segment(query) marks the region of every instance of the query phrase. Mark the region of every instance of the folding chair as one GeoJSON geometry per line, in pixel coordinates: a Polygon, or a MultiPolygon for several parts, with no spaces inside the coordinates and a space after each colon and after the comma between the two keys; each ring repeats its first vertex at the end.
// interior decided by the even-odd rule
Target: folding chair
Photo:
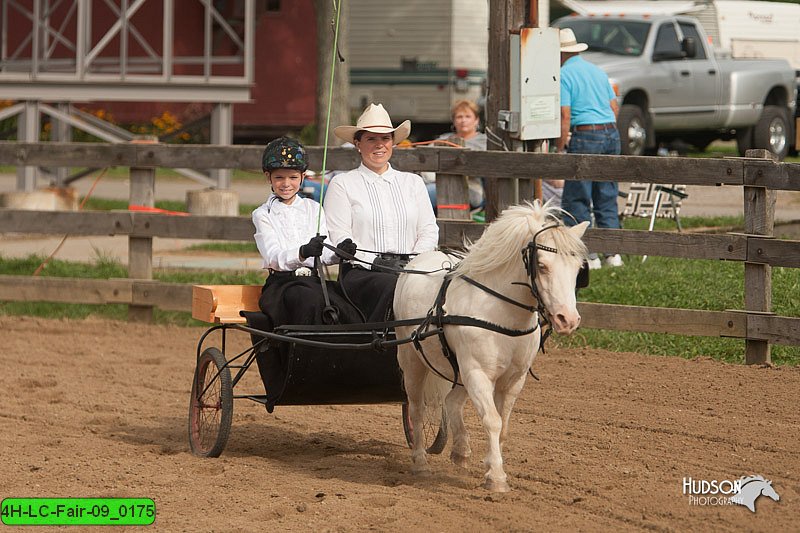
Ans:
{"type": "MultiPolygon", "coordinates": [[[[687,198],[686,185],[676,185],[668,186],[664,185],[633,182],[627,193],[620,192],[619,195],[626,198],[626,204],[620,217],[629,216],[650,217],[648,231],[652,231],[655,224],[656,217],[671,218],[675,220],[679,233],[682,229],[679,214],[682,201],[687,198]]],[[[643,255],[642,262],[646,261],[648,255],[643,255]]]]}
{"type": "Polygon", "coordinates": [[[626,204],[620,216],[623,217],[627,216],[650,217],[648,231],[652,231],[657,217],[675,219],[678,231],[682,231],[679,214],[682,201],[687,198],[686,185],[665,185],[635,182],[631,184],[628,192],[620,192],[620,196],[626,198],[626,204]]]}

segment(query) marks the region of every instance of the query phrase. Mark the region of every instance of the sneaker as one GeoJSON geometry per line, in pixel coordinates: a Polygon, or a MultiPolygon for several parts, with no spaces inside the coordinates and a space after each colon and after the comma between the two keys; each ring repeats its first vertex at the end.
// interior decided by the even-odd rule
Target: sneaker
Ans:
{"type": "Polygon", "coordinates": [[[619,254],[614,254],[616,255],[609,256],[605,258],[605,265],[611,267],[619,267],[624,265],[622,258],[619,254]]]}
{"type": "Polygon", "coordinates": [[[591,270],[595,270],[599,269],[603,266],[599,257],[594,257],[596,258],[591,258],[587,261],[589,269],[591,270]]]}

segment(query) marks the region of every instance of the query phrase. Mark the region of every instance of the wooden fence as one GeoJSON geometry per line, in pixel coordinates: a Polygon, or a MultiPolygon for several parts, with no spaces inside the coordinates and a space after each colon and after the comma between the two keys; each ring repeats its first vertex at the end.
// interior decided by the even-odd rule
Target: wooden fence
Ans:
{"type": "MultiPolygon", "coordinates": [[[[520,198],[531,198],[531,177],[543,178],[715,186],[741,186],[745,220],[745,232],[720,235],[592,229],[584,237],[590,249],[597,252],[737,261],[744,262],[745,296],[744,309],[720,311],[583,303],[579,304],[584,327],[617,330],[740,338],[746,340],[745,360],[749,363],[770,361],[770,344],[800,345],[800,318],[777,316],[771,311],[771,267],[800,267],[800,241],[776,240],[773,236],[776,190],[800,190],[800,165],[774,162],[761,152],[757,158],[703,159],[471,151],[452,148],[396,149],[392,164],[405,171],[431,171],[447,175],[478,175],[497,181],[489,200],[489,211],[496,211],[520,198]]],[[[154,306],[169,310],[189,311],[191,307],[191,286],[152,282],[152,237],[248,241],[254,232],[249,217],[172,216],[150,213],[122,211],[98,212],[55,212],[0,209],[0,233],[95,235],[126,235],[129,239],[129,279],[97,280],[0,276],[0,300],[129,304],[132,318],[146,319],[154,306]]],[[[131,166],[131,201],[140,204],[153,201],[155,167],[260,169],[261,147],[249,146],[164,145],[0,142],[0,165],[21,165],[90,167],[131,166]]],[[[459,246],[465,236],[476,239],[484,227],[471,222],[439,218],[441,245],[459,246]]],[[[353,169],[359,161],[354,151],[338,148],[329,151],[327,168],[353,169]]],[[[322,148],[309,148],[311,168],[321,168],[322,148]]],[[[466,194],[457,187],[449,187],[456,196],[466,194]]]]}

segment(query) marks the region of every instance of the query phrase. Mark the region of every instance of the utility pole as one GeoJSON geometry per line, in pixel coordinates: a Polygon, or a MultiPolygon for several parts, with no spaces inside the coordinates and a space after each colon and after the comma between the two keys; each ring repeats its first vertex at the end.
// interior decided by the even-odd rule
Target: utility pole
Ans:
{"type": "MultiPolygon", "coordinates": [[[[539,0],[529,0],[528,7],[528,18],[529,26],[534,28],[539,27],[539,0]]],[[[541,200],[543,196],[542,191],[542,182],[540,178],[536,178],[533,182],[534,194],[534,198],[541,200]]],[[[531,147],[533,152],[542,152],[543,150],[544,141],[540,140],[533,142],[531,147]]]]}
{"type": "MultiPolygon", "coordinates": [[[[317,136],[316,141],[321,147],[325,141],[325,131],[329,101],[328,100],[331,77],[331,56],[333,49],[335,25],[337,14],[335,8],[337,3],[330,0],[315,0],[314,5],[316,10],[318,43],[317,50],[317,109],[316,116],[317,136]]],[[[348,0],[339,0],[338,5],[341,10],[339,18],[335,71],[333,82],[333,99],[331,103],[330,130],[328,134],[328,145],[337,146],[342,142],[334,137],[333,128],[338,125],[350,123],[349,90],[350,85],[348,55],[348,0]]]]}
{"type": "MultiPolygon", "coordinates": [[[[489,0],[488,91],[486,109],[486,125],[495,135],[490,135],[487,149],[492,150],[527,151],[541,152],[544,143],[540,140],[528,141],[515,140],[506,132],[497,127],[498,111],[510,109],[510,34],[519,34],[522,27],[539,27],[539,0],[489,0]]],[[[494,220],[505,207],[524,200],[542,197],[541,180],[528,178],[503,178],[486,181],[486,206],[487,220],[494,220]]]]}
{"type": "MultiPolygon", "coordinates": [[[[486,108],[486,126],[496,135],[490,135],[487,145],[487,150],[504,150],[503,143],[508,150],[513,150],[514,142],[508,133],[499,129],[497,125],[498,111],[510,109],[510,34],[519,32],[526,22],[526,0],[489,0],[489,31],[488,54],[488,90],[486,108]]],[[[487,222],[495,219],[504,208],[515,203],[516,189],[513,177],[487,180],[485,193],[487,222]]]]}

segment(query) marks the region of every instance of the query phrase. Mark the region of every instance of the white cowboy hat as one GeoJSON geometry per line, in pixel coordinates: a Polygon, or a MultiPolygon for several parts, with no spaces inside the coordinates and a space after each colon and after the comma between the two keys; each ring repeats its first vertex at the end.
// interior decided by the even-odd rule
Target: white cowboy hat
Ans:
{"type": "Polygon", "coordinates": [[[370,104],[361,115],[358,119],[355,126],[339,126],[334,129],[334,133],[337,137],[350,143],[354,143],[354,136],[357,131],[363,130],[375,133],[389,133],[394,132],[393,140],[396,145],[404,140],[409,136],[411,129],[411,123],[408,119],[395,128],[392,124],[389,114],[384,108],[382,104],[370,104]]]}
{"type": "Polygon", "coordinates": [[[572,29],[568,28],[560,29],[559,35],[560,39],[560,52],[581,52],[588,49],[588,45],[584,43],[578,43],[575,35],[572,29]]]}

